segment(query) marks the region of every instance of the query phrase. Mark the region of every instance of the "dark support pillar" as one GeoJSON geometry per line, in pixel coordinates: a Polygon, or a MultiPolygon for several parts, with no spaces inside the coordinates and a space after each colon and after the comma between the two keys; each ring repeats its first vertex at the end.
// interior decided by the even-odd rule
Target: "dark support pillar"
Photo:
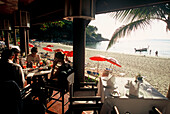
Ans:
{"type": "Polygon", "coordinates": [[[9,31],[4,31],[5,43],[5,44],[9,50],[9,31]]]}
{"type": "Polygon", "coordinates": [[[85,22],[87,21],[85,19],[75,18],[74,17],[73,24],[73,65],[75,73],[75,75],[74,84],[76,88],[81,87],[79,86],[80,82],[84,82],[84,78],[85,62],[85,52],[86,36],[86,30],[85,32],[86,24],[85,22]]]}
{"type": "Polygon", "coordinates": [[[23,55],[27,56],[27,52],[26,41],[26,29],[22,27],[19,28],[20,38],[20,43],[21,53],[22,57],[23,55]]]}
{"type": "Polygon", "coordinates": [[[13,33],[14,31],[13,35],[14,45],[17,45],[16,36],[16,29],[14,27],[13,33]]]}
{"type": "Polygon", "coordinates": [[[27,29],[26,32],[26,48],[27,46],[26,50],[27,48],[27,54],[29,54],[29,29],[27,29]]]}

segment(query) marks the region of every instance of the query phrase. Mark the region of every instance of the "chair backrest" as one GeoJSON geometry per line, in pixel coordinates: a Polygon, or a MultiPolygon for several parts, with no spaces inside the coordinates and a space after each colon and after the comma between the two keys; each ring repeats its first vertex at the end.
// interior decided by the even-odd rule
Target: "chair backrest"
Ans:
{"type": "Polygon", "coordinates": [[[11,80],[10,81],[0,82],[0,88],[1,92],[0,95],[2,107],[1,105],[0,110],[5,112],[7,114],[20,114],[22,110],[22,102],[21,93],[18,85],[15,81],[11,80]]]}
{"type": "Polygon", "coordinates": [[[74,78],[74,72],[72,73],[67,77],[69,89],[70,95],[71,98],[73,94],[73,90],[74,78]]]}
{"type": "Polygon", "coordinates": [[[127,98],[123,99],[115,98],[116,99],[112,99],[112,100],[108,102],[112,102],[114,106],[115,104],[118,108],[121,114],[125,114],[127,111],[133,114],[145,114],[149,113],[150,109],[151,111],[153,106],[154,106],[158,108],[163,114],[170,114],[170,101],[165,99],[125,99],[127,98]]]}
{"type": "Polygon", "coordinates": [[[60,81],[58,82],[62,84],[60,85],[64,88],[68,89],[69,84],[68,77],[73,73],[73,69],[69,69],[66,71],[61,71],[60,73],[60,77],[59,75],[60,79],[57,79],[60,81]]]}

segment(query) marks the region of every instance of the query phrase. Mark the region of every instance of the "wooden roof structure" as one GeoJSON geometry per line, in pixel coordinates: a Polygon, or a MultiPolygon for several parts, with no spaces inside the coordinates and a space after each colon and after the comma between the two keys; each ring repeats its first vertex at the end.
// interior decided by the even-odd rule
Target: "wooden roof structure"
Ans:
{"type": "MultiPolygon", "coordinates": [[[[31,24],[36,24],[50,21],[59,20],[63,18],[64,17],[65,1],[65,0],[24,0],[0,0],[0,16],[8,15],[12,15],[14,11],[19,10],[17,9],[26,10],[29,12],[30,12],[31,18],[31,24]]],[[[170,2],[170,0],[96,0],[96,14],[111,12],[121,10],[132,8],[154,5],[159,4],[166,3],[170,2]]],[[[76,0],[74,0],[75,2],[76,4],[76,0]]]]}

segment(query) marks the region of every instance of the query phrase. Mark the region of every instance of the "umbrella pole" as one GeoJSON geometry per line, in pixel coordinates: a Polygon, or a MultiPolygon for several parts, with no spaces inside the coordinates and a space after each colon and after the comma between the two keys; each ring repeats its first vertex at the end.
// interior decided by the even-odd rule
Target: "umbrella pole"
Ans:
{"type": "Polygon", "coordinates": [[[98,72],[99,64],[99,60],[98,62],[97,67],[97,74],[98,72]]]}
{"type": "Polygon", "coordinates": [[[112,63],[109,68],[110,69],[112,65],[112,63]]]}

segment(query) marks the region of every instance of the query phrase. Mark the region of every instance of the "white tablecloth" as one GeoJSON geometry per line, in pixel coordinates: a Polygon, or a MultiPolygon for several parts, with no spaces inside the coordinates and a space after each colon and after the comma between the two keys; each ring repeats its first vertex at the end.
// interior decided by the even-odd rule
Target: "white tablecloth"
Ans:
{"type": "MultiPolygon", "coordinates": [[[[112,83],[108,82],[109,77],[102,77],[99,79],[98,88],[98,94],[99,96],[100,94],[102,103],[104,103],[101,112],[101,114],[105,114],[110,113],[114,104],[114,103],[116,99],[117,103],[121,100],[123,105],[123,101],[126,101],[125,104],[133,107],[134,109],[135,107],[135,106],[140,108],[141,107],[140,103],[139,106],[131,104],[128,104],[131,102],[136,103],[138,102],[145,103],[146,100],[158,100],[159,103],[156,102],[155,104],[164,104],[159,102],[161,102],[160,98],[161,99],[162,99],[169,102],[166,97],[165,97],[161,94],[148,83],[149,82],[143,81],[144,82],[140,84],[139,90],[142,95],[142,97],[140,98],[132,98],[128,96],[128,94],[129,88],[126,88],[125,85],[127,84],[128,80],[134,81],[134,78],[124,77],[115,77],[115,78],[111,80],[115,82],[112,83]],[[116,89],[120,92],[120,97],[118,97],[118,98],[111,95],[111,92],[116,89]]],[[[153,107],[149,107],[152,105],[147,104],[148,106],[148,110],[149,108],[151,109],[153,107]]],[[[127,109],[129,109],[132,113],[132,110],[131,109],[127,107],[127,109]]],[[[124,110],[126,109],[122,109],[120,110],[124,110]]],[[[165,105],[164,107],[166,107],[165,105]]],[[[123,113],[125,113],[124,111],[123,113]]],[[[170,107],[170,104],[169,105],[170,107]]]]}

